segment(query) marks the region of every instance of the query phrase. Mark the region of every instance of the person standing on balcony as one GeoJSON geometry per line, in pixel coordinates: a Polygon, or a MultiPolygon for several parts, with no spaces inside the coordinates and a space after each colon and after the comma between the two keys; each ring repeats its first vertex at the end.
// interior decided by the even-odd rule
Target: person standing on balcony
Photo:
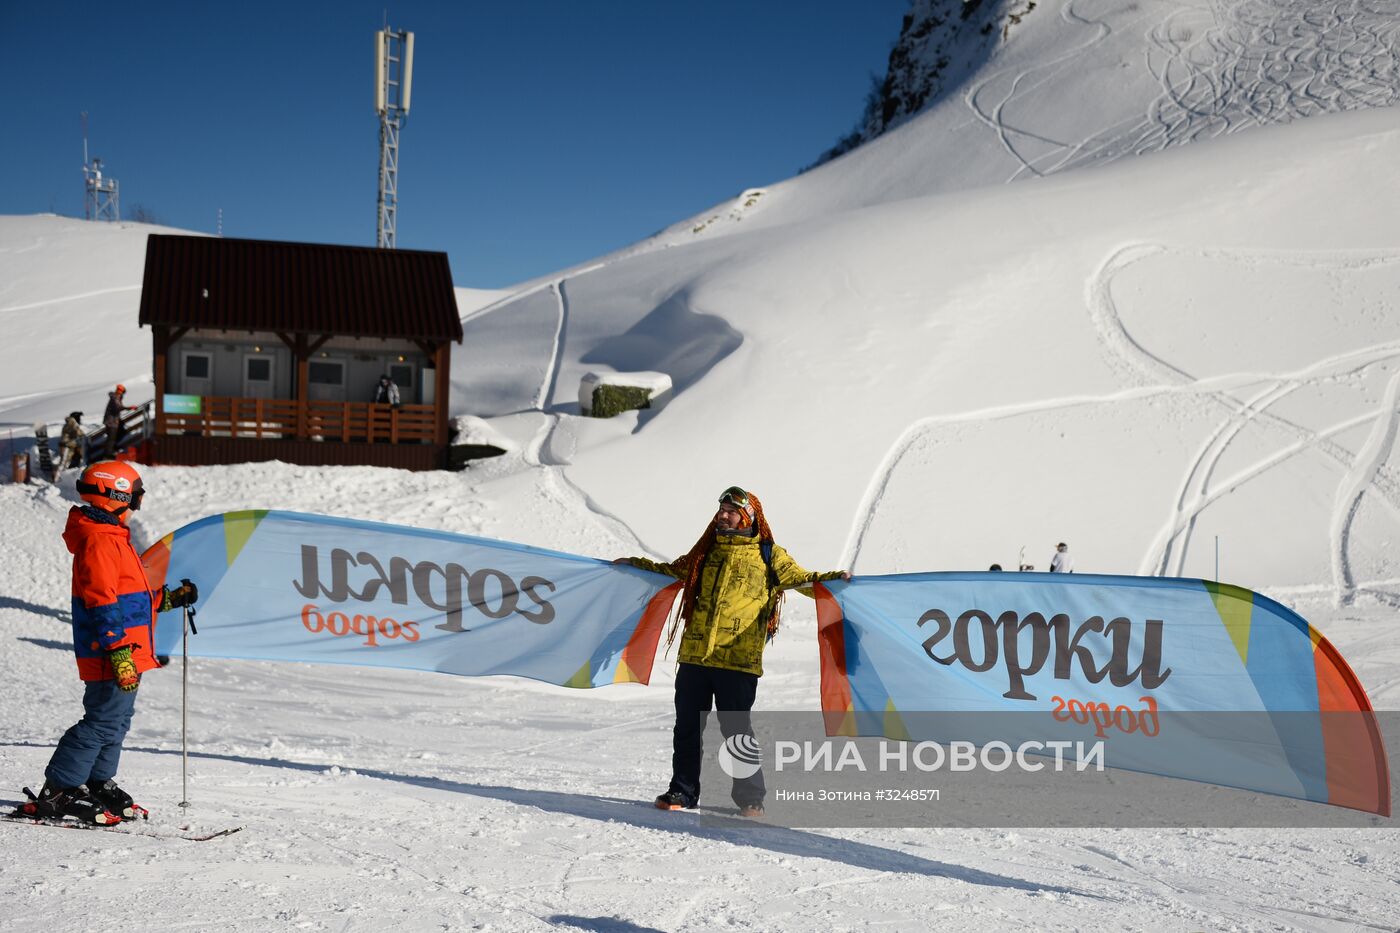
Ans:
{"type": "Polygon", "coordinates": [[[124,394],[126,390],[124,384],[117,384],[113,391],[109,393],[109,399],[103,417],[103,423],[106,430],[106,439],[104,459],[115,460],[122,432],[121,416],[124,411],[132,410],[136,406],[129,406],[124,403],[124,394]]]}
{"type": "Polygon", "coordinates": [[[1057,546],[1051,561],[1050,572],[1055,573],[1072,573],[1074,569],[1074,561],[1068,550],[1068,545],[1064,542],[1060,542],[1057,546]]]}
{"type": "Polygon", "coordinates": [[[388,404],[395,408],[399,407],[401,403],[401,397],[399,388],[393,381],[389,375],[382,375],[379,381],[374,400],[374,404],[388,404]]]}

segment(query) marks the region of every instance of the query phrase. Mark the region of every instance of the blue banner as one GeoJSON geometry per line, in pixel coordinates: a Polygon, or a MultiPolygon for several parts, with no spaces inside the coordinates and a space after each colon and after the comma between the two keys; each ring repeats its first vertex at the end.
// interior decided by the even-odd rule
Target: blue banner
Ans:
{"type": "Polygon", "coordinates": [[[823,707],[830,733],[927,740],[1087,742],[1101,744],[1106,764],[1389,814],[1389,775],[1384,749],[1367,694],[1335,648],[1296,613],[1264,596],[1236,586],[1198,580],[1041,573],[921,573],[834,581],[818,586],[823,707]]]}
{"type": "MultiPolygon", "coordinates": [[[[251,511],[212,516],[176,530],[142,555],[152,584],[189,578],[199,586],[198,636],[191,639],[191,653],[206,657],[304,661],[399,667],[467,675],[511,674],[574,687],[648,681],[658,638],[677,586],[667,577],[604,561],[487,539],[322,516],[273,511],[251,511]]],[[[181,621],[177,612],[161,615],[155,640],[158,654],[174,654],[180,649],[181,621]]]]}

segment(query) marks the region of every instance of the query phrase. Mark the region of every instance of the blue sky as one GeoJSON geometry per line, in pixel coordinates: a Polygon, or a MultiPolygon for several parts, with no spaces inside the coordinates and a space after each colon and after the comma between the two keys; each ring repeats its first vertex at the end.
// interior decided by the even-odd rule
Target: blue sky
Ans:
{"type": "Polygon", "coordinates": [[[90,150],[120,182],[124,216],[139,205],[170,226],[213,233],[221,207],[225,236],[373,245],[375,234],[379,126],[373,107],[373,33],[384,23],[416,33],[412,109],[401,136],[398,247],[447,251],[459,286],[500,287],[570,265],[632,242],[749,188],[788,178],[855,125],[872,72],[882,76],[908,0],[810,0],[800,3],[723,0],[539,0],[528,2],[297,2],[88,3],[65,0],[0,0],[0,68],[11,100],[0,160],[0,214],[83,214],[81,112],[87,110],[90,150]]]}

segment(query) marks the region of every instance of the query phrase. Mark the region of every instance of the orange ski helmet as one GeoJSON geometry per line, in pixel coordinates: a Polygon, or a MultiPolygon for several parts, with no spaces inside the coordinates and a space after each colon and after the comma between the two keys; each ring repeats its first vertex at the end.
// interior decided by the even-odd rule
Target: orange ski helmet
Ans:
{"type": "Polygon", "coordinates": [[[139,509],[144,491],[142,480],[138,472],[129,463],[117,461],[102,461],[88,465],[77,482],[77,490],[83,500],[95,507],[119,516],[129,510],[134,511],[139,509]]]}

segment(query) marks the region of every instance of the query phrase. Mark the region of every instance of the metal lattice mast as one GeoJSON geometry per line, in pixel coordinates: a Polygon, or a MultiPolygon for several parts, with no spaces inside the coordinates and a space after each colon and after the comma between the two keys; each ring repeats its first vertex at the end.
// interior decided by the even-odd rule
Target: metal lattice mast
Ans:
{"type": "Polygon", "coordinates": [[[399,132],[409,112],[414,35],[410,32],[394,31],[387,28],[376,33],[376,109],[380,119],[380,155],[376,245],[381,248],[395,248],[399,149],[399,132]]]}
{"type": "Polygon", "coordinates": [[[89,160],[87,136],[87,112],[82,112],[84,156],[83,166],[85,219],[114,222],[120,219],[119,200],[119,185],[116,179],[103,177],[101,160],[96,158],[89,160]]]}

